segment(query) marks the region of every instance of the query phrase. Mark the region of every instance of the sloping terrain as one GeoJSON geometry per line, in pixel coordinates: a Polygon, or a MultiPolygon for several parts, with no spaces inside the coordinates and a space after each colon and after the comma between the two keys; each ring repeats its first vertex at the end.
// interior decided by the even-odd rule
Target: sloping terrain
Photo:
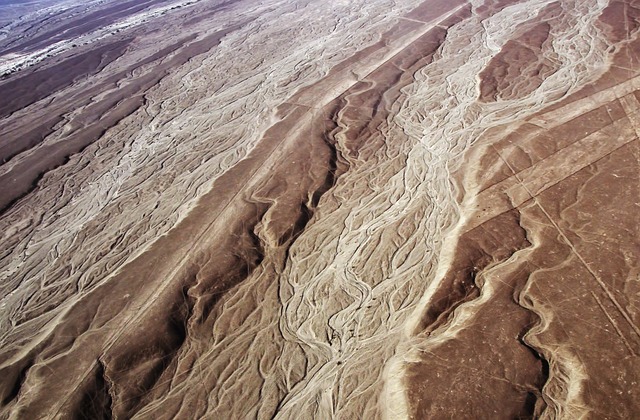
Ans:
{"type": "Polygon", "coordinates": [[[640,1],[624,0],[225,1],[123,1],[47,3],[27,13],[12,6],[17,17],[0,31],[0,236],[0,418],[403,418],[633,418],[640,415],[640,140],[640,1]]]}

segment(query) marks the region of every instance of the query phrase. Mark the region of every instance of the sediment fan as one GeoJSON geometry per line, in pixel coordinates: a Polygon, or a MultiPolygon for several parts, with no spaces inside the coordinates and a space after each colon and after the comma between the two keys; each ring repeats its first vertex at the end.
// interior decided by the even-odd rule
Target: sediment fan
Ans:
{"type": "Polygon", "coordinates": [[[21,4],[0,1],[0,299],[0,418],[340,418],[633,418],[640,415],[640,301],[639,262],[640,2],[629,0],[449,0],[303,1],[135,0],[78,2],[49,0],[21,4]]]}

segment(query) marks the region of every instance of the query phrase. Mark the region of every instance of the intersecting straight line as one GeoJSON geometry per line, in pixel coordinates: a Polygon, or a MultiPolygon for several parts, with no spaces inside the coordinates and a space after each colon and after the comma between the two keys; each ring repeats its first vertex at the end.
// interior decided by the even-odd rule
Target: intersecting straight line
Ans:
{"type": "Polygon", "coordinates": [[[527,187],[512,167],[497,149],[494,149],[500,158],[506,165],[513,174],[517,181],[525,190],[555,228],[573,252],[593,277],[611,301],[629,324],[638,337],[640,337],[640,329],[633,321],[630,316],[617,300],[607,286],[590,267],[572,243],[559,226],[541,204],[537,198],[527,187]]]}
{"type": "Polygon", "coordinates": [[[610,315],[596,294],[591,290],[591,294],[602,311],[609,320],[613,327],[621,338],[624,344],[632,355],[637,356],[638,354],[634,351],[629,342],[619,328],[614,320],[610,315]]]}

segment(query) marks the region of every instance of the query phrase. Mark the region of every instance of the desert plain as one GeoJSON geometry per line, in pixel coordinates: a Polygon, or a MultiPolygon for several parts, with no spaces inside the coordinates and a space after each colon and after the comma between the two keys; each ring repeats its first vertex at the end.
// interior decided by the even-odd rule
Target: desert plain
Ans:
{"type": "Polygon", "coordinates": [[[640,416],[640,0],[32,0],[1,0],[0,9],[0,419],[632,419],[640,416]]]}

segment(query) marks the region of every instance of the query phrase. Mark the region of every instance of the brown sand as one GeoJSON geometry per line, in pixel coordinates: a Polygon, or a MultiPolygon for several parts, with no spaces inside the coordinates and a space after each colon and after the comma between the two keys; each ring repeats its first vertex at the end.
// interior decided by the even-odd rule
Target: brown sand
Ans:
{"type": "MultiPolygon", "coordinates": [[[[542,4],[492,0],[477,8],[464,1],[326,3],[203,2],[173,10],[93,44],[51,58],[0,81],[0,92],[11,99],[0,104],[0,212],[0,418],[578,418],[631,418],[637,415],[640,340],[638,230],[640,101],[638,7],[632,2],[612,1],[601,10],[594,2],[542,4]]],[[[104,5],[68,23],[33,21],[40,30],[11,49],[41,48],[47,36],[90,36],[94,28],[147,9],[153,2],[104,5]]]]}

